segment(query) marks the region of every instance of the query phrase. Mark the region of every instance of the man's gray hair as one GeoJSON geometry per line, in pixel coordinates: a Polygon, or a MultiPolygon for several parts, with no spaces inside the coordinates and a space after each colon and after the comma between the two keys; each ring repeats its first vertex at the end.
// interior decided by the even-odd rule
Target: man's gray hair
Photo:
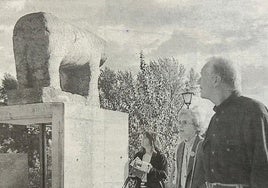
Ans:
{"type": "Polygon", "coordinates": [[[241,89],[241,75],[239,70],[237,66],[231,61],[221,57],[213,57],[208,60],[208,64],[209,64],[213,65],[211,66],[213,73],[221,77],[222,81],[230,87],[231,89],[240,91],[241,89]]]}
{"type": "Polygon", "coordinates": [[[178,117],[179,115],[179,119],[182,115],[190,115],[191,118],[196,131],[199,132],[200,132],[202,128],[201,123],[201,116],[199,111],[197,107],[192,107],[194,108],[187,109],[183,109],[180,111],[178,117]]]}

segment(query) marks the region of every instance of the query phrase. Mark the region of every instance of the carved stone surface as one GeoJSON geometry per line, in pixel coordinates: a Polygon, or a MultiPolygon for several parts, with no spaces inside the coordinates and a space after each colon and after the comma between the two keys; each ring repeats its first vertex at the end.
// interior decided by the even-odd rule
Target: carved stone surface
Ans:
{"type": "Polygon", "coordinates": [[[51,87],[76,94],[88,96],[89,105],[99,105],[98,84],[98,79],[100,72],[99,68],[106,60],[103,54],[105,45],[105,41],[91,32],[77,28],[69,24],[62,21],[51,14],[41,12],[26,15],[20,18],[15,25],[13,33],[13,46],[16,65],[17,77],[20,89],[27,88],[34,88],[51,87]]]}

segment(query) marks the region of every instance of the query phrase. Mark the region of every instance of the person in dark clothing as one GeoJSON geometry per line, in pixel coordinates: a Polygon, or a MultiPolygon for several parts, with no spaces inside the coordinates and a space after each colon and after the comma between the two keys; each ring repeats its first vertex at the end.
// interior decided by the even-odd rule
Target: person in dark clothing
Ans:
{"type": "Polygon", "coordinates": [[[229,188],[233,187],[240,188],[248,187],[253,188],[268,188],[268,151],[267,147],[268,143],[268,110],[263,104],[251,98],[245,97],[240,94],[240,86],[241,80],[238,72],[233,63],[225,59],[213,57],[209,60],[202,69],[201,74],[200,86],[201,92],[201,97],[208,99],[215,104],[214,109],[215,113],[210,122],[202,147],[203,160],[206,184],[208,188],[229,188]]]}
{"type": "Polygon", "coordinates": [[[163,188],[165,187],[164,182],[168,175],[168,165],[167,160],[164,154],[162,153],[161,152],[157,146],[157,137],[156,133],[149,132],[145,132],[143,135],[141,143],[142,148],[139,152],[135,154],[134,159],[137,157],[141,159],[143,161],[147,162],[151,164],[150,170],[146,177],[144,179],[136,178],[137,182],[136,183],[136,188],[146,187],[147,188],[163,188]]]}

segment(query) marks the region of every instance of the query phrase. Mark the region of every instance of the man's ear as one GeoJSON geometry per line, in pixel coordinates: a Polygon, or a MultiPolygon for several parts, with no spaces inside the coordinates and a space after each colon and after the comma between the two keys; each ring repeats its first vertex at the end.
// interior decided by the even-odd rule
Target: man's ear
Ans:
{"type": "Polygon", "coordinates": [[[218,75],[213,75],[213,76],[212,80],[213,78],[213,83],[214,87],[215,87],[219,86],[222,80],[220,76],[218,75]]]}

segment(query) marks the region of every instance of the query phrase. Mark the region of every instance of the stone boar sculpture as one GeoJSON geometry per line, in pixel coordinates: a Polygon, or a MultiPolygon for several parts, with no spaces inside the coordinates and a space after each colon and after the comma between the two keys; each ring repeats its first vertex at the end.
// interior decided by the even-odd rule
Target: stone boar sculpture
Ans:
{"type": "Polygon", "coordinates": [[[89,105],[99,105],[98,80],[100,72],[100,66],[105,62],[106,58],[104,54],[105,41],[96,35],[86,30],[80,29],[59,19],[51,14],[42,12],[26,14],[18,20],[14,28],[13,35],[13,45],[19,88],[35,88],[50,87],[86,96],[89,105]]]}

